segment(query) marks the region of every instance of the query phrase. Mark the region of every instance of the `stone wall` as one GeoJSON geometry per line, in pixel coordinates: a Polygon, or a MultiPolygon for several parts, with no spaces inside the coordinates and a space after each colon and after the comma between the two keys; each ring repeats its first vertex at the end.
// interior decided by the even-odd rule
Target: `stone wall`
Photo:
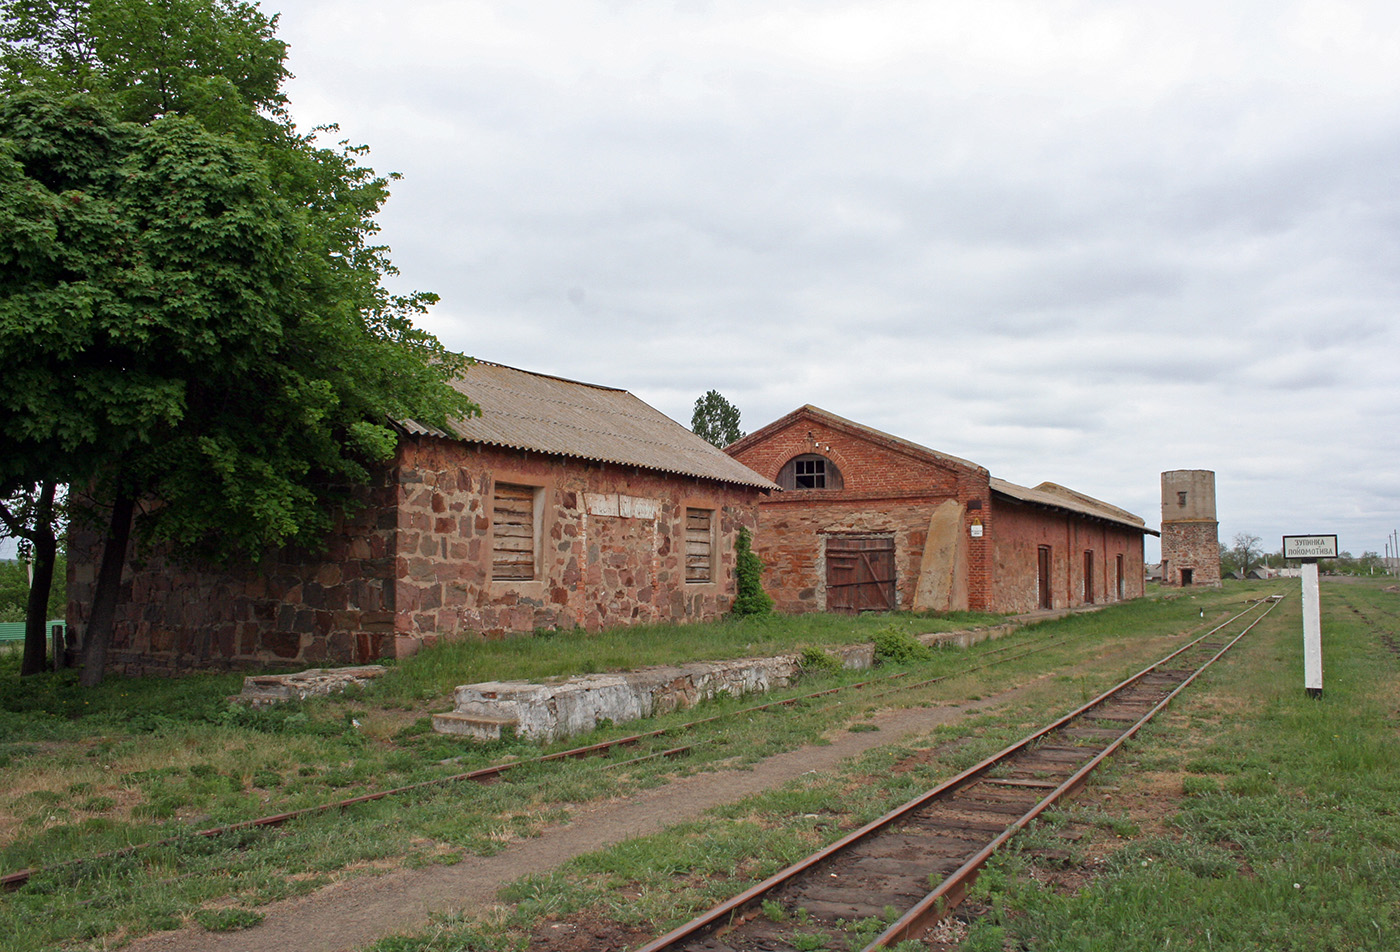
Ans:
{"type": "MultiPolygon", "coordinates": [[[[110,672],[132,675],[174,674],[197,669],[330,665],[360,663],[393,654],[394,489],[385,470],[361,495],[362,510],[338,521],[322,554],[289,548],[270,552],[259,562],[226,567],[175,563],[158,552],[136,555],[134,543],[126,562],[108,662],[110,672]]],[[[69,538],[68,619],[80,636],[85,635],[102,543],[100,534],[76,519],[69,538]]]]}
{"type": "Polygon", "coordinates": [[[1221,585],[1218,537],[1218,523],[1211,521],[1164,521],[1162,525],[1161,547],[1163,576],[1162,585],[1181,586],[1183,582],[1182,570],[1191,570],[1191,585],[1217,587],[1221,585]]]}
{"type": "MultiPolygon", "coordinates": [[[[630,468],[422,437],[401,442],[398,458],[363,495],[364,509],[338,523],[323,554],[287,549],[268,553],[260,562],[226,567],[176,564],[157,553],[127,560],[109,662],[111,672],[133,674],[174,674],[193,669],[292,667],[357,664],[411,653],[443,637],[495,637],[544,629],[599,628],[645,622],[710,620],[727,613],[735,597],[734,544],[740,526],[755,529],[758,490],[630,468]],[[536,495],[536,571],[532,580],[493,579],[494,491],[499,483],[532,488],[536,495]],[[710,581],[686,581],[686,509],[712,512],[710,581]]],[[[70,541],[68,617],[80,634],[87,624],[101,542],[97,533],[75,526],[70,541]]]]}
{"type": "Polygon", "coordinates": [[[645,622],[709,620],[727,612],[735,596],[734,541],[741,526],[755,529],[758,490],[636,469],[422,437],[404,442],[400,454],[396,587],[398,652],[403,655],[443,637],[464,635],[500,637],[512,632],[581,628],[590,629],[645,622]],[[534,579],[497,579],[493,572],[495,487],[502,484],[532,489],[535,501],[536,561],[534,579]],[[687,507],[712,512],[713,561],[710,582],[687,582],[685,524],[687,507]]]}

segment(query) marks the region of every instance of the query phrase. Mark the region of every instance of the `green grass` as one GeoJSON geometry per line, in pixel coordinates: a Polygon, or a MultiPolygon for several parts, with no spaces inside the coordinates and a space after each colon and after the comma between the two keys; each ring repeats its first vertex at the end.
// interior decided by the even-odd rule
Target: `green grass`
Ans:
{"type": "MultiPolygon", "coordinates": [[[[475,788],[465,801],[457,786],[438,787],[223,840],[193,840],[101,861],[95,854],[200,829],[453,774],[493,763],[751,707],[765,698],[721,698],[702,709],[610,728],[543,748],[517,740],[478,745],[432,733],[427,714],[448,708],[450,687],[473,680],[536,677],[692,659],[770,654],[870,640],[878,630],[922,634],[996,618],[895,616],[777,618],[439,646],[392,667],[387,677],[355,695],[252,711],[225,703],[241,684],[239,676],[201,675],[178,680],[112,680],[92,691],[81,691],[68,673],[19,680],[16,659],[0,659],[0,786],[11,792],[0,810],[11,822],[0,844],[0,872],[76,858],[0,899],[0,932],[14,950],[96,946],[119,933],[134,935],[197,921],[241,929],[265,903],[303,893],[368,864],[422,866],[492,852],[567,816],[578,804],[619,796],[695,771],[735,768],[819,739],[828,730],[863,724],[878,706],[967,700],[1031,680],[1049,668],[1084,666],[1069,684],[1043,679],[1012,709],[931,737],[951,749],[888,788],[894,798],[984,747],[998,745],[1068,696],[1110,684],[1190,623],[1199,605],[1160,598],[1054,624],[1055,647],[969,675],[957,674],[1003,645],[1048,645],[1046,625],[965,650],[947,649],[875,673],[909,670],[911,680],[949,674],[944,683],[874,701],[868,690],[717,722],[685,736],[696,748],[690,756],[601,772],[600,767],[674,745],[671,737],[603,759],[521,767],[506,784],[475,788]]],[[[713,820],[736,829],[698,832],[672,843],[681,853],[659,869],[697,868],[707,874],[682,878],[693,899],[672,895],[673,875],[641,874],[641,898],[620,900],[612,884],[647,864],[664,842],[609,870],[593,870],[574,886],[550,876],[504,923],[459,918],[446,935],[473,936],[471,948],[503,948],[527,935],[532,923],[565,909],[594,908],[639,924],[671,921],[682,907],[722,893],[730,876],[755,876],[809,844],[834,835],[838,824],[876,815],[878,802],[850,803],[847,789],[820,785],[777,795],[764,806],[713,820]],[[767,830],[775,839],[758,848],[748,841],[767,830]]],[[[871,672],[809,671],[802,683],[769,699],[870,678],[871,672]]],[[[854,770],[887,771],[896,755],[888,751],[854,770]]],[[[1249,591],[1214,593],[1205,605],[1238,604],[1249,591]]]]}
{"type": "Polygon", "coordinates": [[[494,640],[468,640],[443,643],[404,662],[373,685],[370,696],[402,702],[449,693],[458,684],[489,680],[536,680],[557,676],[632,670],[644,666],[800,652],[804,648],[871,642],[881,630],[920,634],[999,624],[1002,616],[973,613],[913,614],[871,614],[859,615],[745,616],[708,624],[642,625],[599,632],[539,632],[535,636],[494,640]]]}
{"type": "MultiPolygon", "coordinates": [[[[1325,687],[1322,700],[1309,699],[1303,689],[1299,600],[1291,598],[1243,644],[1233,661],[1212,672],[1204,691],[1184,697],[1167,724],[1151,729],[1132,755],[1159,773],[1176,770],[1182,777],[1179,807],[1162,833],[1140,837],[1108,856],[1101,873],[1087,888],[1064,894],[1028,876],[1025,857],[1014,853],[996,860],[1001,887],[989,901],[989,914],[977,922],[964,948],[1016,948],[1094,950],[1214,949],[1219,950],[1392,950],[1400,947],[1400,805],[1400,660],[1381,641],[1400,630],[1400,597],[1376,584],[1324,584],[1322,591],[1325,687]]],[[[1121,772],[1114,781],[1131,784],[1131,777],[1121,772]]]]}

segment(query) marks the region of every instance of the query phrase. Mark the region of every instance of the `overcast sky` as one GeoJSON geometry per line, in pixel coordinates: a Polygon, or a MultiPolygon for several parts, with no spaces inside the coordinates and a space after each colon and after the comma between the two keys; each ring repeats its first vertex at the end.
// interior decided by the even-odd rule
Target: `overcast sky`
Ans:
{"type": "Polygon", "coordinates": [[[750,432],[807,403],[988,467],[995,476],[1028,485],[1051,479],[1160,521],[1160,471],[1191,468],[1216,470],[1221,540],[1248,530],[1277,550],[1282,533],[1335,532],[1349,551],[1378,550],[1400,521],[1400,364],[1400,6],[1392,2],[963,2],[587,2],[375,2],[267,0],[290,47],[292,113],[303,127],[337,121],[345,138],[370,145],[375,169],[403,173],[381,222],[405,288],[436,291],[443,298],[426,323],[451,347],[486,360],[627,389],[687,426],[697,396],[715,387],[739,407],[750,432]]]}
{"type": "Polygon", "coordinates": [[[749,432],[807,403],[988,467],[995,476],[1030,486],[1050,479],[1160,522],[1160,472],[1174,468],[1216,470],[1221,541],[1249,531],[1275,551],[1283,533],[1337,532],[1346,551],[1381,550],[1400,513],[1400,4],[1390,2],[945,2],[520,0],[384,3],[380,0],[266,0],[290,49],[292,113],[303,128],[335,121],[380,172],[402,172],[381,222],[405,289],[442,295],[426,324],[452,349],[513,366],[627,389],[687,426],[696,397],[714,387],[735,403],[749,432]]]}

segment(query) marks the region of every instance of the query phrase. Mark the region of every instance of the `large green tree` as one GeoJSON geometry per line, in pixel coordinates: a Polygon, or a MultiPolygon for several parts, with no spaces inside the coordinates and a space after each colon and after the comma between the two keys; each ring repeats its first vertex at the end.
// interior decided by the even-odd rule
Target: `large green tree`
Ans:
{"type": "Polygon", "coordinates": [[[360,164],[363,148],[327,147],[290,124],[281,90],[285,48],[256,6],[220,0],[13,1],[0,4],[0,81],[11,93],[0,107],[0,361],[19,371],[0,398],[0,435],[19,451],[0,464],[0,492],[41,479],[87,486],[108,512],[106,542],[85,641],[84,681],[101,680],[132,517],[140,544],[160,542],[183,554],[225,559],[289,543],[315,547],[372,463],[391,456],[396,438],[389,421],[407,417],[441,423],[476,409],[448,384],[468,363],[413,324],[433,295],[392,296],[382,284],[393,268],[375,236],[374,216],[388,195],[388,180],[360,164]]]}

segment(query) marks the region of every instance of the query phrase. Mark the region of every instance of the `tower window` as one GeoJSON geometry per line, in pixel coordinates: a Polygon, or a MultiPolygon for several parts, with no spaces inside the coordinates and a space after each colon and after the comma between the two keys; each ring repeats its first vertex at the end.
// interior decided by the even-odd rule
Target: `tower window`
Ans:
{"type": "Polygon", "coordinates": [[[1187,498],[1187,491],[1180,491],[1177,493],[1178,497],[1178,505],[1181,507],[1185,507],[1187,498]]]}

